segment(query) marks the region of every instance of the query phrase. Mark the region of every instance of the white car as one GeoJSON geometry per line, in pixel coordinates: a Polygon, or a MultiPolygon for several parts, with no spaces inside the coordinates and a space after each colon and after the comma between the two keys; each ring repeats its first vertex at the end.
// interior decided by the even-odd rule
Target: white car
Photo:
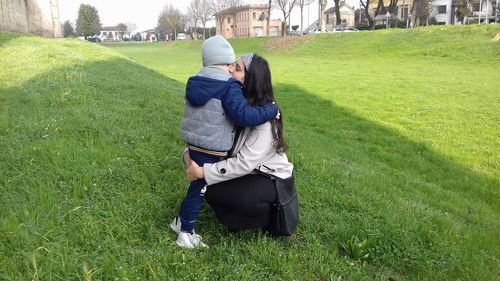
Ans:
{"type": "Polygon", "coordinates": [[[177,40],[185,40],[186,38],[186,34],[184,33],[178,33],[176,39],[177,40]]]}

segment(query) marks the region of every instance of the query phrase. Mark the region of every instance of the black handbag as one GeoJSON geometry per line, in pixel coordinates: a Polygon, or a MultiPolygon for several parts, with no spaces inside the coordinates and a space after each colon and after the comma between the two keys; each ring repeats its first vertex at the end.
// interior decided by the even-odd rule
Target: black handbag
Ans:
{"type": "Polygon", "coordinates": [[[283,179],[273,175],[265,173],[259,170],[255,169],[254,172],[271,179],[274,183],[276,191],[276,200],[273,206],[270,222],[269,226],[266,229],[270,235],[277,236],[290,236],[295,230],[299,222],[299,212],[298,197],[294,182],[294,175],[288,178],[283,179]]]}

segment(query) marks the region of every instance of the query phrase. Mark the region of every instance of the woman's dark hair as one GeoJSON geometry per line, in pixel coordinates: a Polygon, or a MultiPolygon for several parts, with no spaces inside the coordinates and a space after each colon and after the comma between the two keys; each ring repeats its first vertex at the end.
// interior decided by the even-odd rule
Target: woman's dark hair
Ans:
{"type": "MultiPolygon", "coordinates": [[[[249,69],[245,68],[245,76],[244,83],[245,89],[244,93],[249,105],[254,106],[259,106],[276,101],[274,99],[270,69],[267,61],[258,55],[254,54],[249,69]]],[[[280,110],[280,118],[271,120],[275,148],[277,153],[283,153],[288,149],[283,134],[283,115],[280,110]]]]}

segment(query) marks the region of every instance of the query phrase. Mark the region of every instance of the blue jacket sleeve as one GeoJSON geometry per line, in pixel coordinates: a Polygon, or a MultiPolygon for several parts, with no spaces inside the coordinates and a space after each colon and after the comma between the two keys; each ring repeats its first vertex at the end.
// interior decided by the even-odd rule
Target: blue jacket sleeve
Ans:
{"type": "Polygon", "coordinates": [[[275,118],[278,112],[278,107],[274,104],[271,103],[260,106],[251,106],[247,104],[247,101],[243,95],[240,83],[233,80],[230,84],[228,89],[221,100],[224,108],[231,119],[234,120],[235,124],[240,127],[254,127],[263,124],[272,119],[275,118]]]}

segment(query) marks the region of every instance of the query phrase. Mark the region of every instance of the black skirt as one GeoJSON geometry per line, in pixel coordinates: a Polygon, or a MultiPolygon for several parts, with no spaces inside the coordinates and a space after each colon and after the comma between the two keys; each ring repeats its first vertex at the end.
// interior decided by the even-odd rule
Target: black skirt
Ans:
{"type": "Polygon", "coordinates": [[[205,199],[214,211],[219,221],[231,231],[235,231],[253,228],[265,228],[269,223],[271,213],[271,209],[276,197],[276,193],[273,181],[260,175],[254,175],[252,174],[231,180],[208,186],[205,195],[205,199]]]}

